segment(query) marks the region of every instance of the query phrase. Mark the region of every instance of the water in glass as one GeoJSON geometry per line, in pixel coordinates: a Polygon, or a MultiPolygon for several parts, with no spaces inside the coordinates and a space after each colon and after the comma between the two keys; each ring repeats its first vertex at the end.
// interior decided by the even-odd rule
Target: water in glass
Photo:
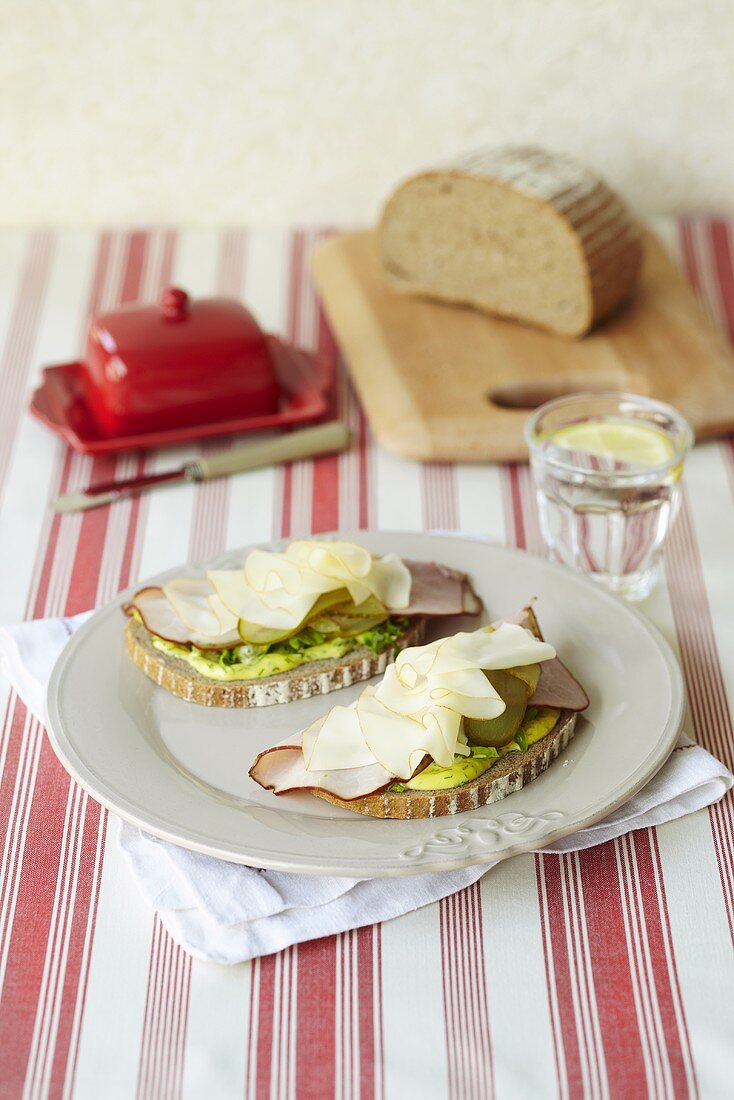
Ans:
{"type": "Polygon", "coordinates": [[[536,432],[531,442],[531,455],[542,535],[552,558],[579,569],[630,600],[641,600],[650,593],[657,579],[660,551],[679,510],[681,497],[681,474],[684,451],[662,423],[642,420],[639,414],[625,417],[623,406],[594,417],[592,404],[586,416],[536,432]]]}

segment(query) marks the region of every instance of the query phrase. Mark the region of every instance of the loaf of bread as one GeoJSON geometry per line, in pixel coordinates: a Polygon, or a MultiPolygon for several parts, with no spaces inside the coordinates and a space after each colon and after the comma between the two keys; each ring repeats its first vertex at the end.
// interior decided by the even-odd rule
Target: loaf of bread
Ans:
{"type": "Polygon", "coordinates": [[[410,178],[395,191],[384,208],[379,231],[382,261],[391,285],[401,291],[470,306],[570,337],[579,337],[611,313],[633,293],[638,282],[642,253],[640,228],[618,196],[592,172],[567,157],[534,148],[526,147],[480,152],[410,178]]]}

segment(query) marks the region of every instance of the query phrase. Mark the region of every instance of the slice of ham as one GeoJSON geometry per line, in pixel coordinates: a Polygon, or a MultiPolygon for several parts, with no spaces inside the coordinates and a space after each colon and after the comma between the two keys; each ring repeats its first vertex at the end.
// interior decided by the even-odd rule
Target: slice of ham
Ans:
{"type": "Polygon", "coordinates": [[[188,644],[191,633],[181,621],[160,587],[151,586],[140,590],[124,608],[125,613],[131,615],[133,610],[137,611],[146,629],[150,632],[172,643],[183,645],[188,644]]]}
{"type": "Polygon", "coordinates": [[[412,581],[409,604],[407,608],[395,609],[395,613],[406,616],[423,615],[435,617],[468,614],[478,614],[482,608],[482,604],[472,587],[467,574],[435,562],[414,561],[405,559],[404,563],[410,571],[412,581]]]}
{"type": "Polygon", "coordinates": [[[481,599],[474,590],[474,589],[468,576],[465,580],[463,590],[463,613],[471,615],[479,615],[483,609],[483,603],[481,599]]]}
{"type": "Polygon", "coordinates": [[[557,657],[549,661],[542,662],[540,676],[536,689],[529,701],[529,705],[546,706],[576,712],[584,710],[589,704],[588,696],[583,688],[560,659],[557,657]]]}
{"type": "Polygon", "coordinates": [[[306,769],[301,746],[300,733],[259,754],[249,771],[250,777],[262,787],[278,795],[288,792],[299,791],[322,790],[346,801],[358,799],[378,792],[393,782],[394,778],[381,765],[377,764],[348,769],[325,771],[310,771],[306,769]]]}
{"type": "Polygon", "coordinates": [[[237,632],[231,632],[214,641],[206,636],[197,634],[188,629],[179,617],[161,587],[151,586],[141,589],[124,608],[125,613],[130,615],[133,610],[137,611],[145,627],[150,633],[174,644],[183,645],[193,645],[203,649],[220,650],[237,644],[241,641],[237,632]]]}
{"type": "MultiPolygon", "coordinates": [[[[528,705],[545,706],[577,712],[586,709],[590,701],[585,690],[559,658],[556,657],[540,664],[540,677],[535,691],[529,701],[528,705]]],[[[533,609],[529,605],[514,615],[507,616],[501,621],[518,624],[529,630],[542,641],[543,636],[533,609]]]]}

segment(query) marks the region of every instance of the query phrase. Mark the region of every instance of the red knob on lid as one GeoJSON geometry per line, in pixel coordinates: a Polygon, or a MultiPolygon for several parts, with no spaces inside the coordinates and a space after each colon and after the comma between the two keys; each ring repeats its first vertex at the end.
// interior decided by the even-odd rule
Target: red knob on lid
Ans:
{"type": "Polygon", "coordinates": [[[176,287],[168,287],[163,290],[160,301],[161,310],[165,318],[171,320],[181,320],[185,318],[189,311],[189,296],[184,290],[176,287]]]}

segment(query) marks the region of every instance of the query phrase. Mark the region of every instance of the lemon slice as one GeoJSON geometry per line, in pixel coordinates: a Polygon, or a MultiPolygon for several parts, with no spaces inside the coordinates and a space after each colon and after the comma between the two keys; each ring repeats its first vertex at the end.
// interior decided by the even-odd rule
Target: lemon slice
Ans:
{"type": "Polygon", "coordinates": [[[568,450],[582,452],[639,467],[649,468],[665,464],[675,457],[675,449],[672,442],[664,432],[653,426],[631,421],[598,420],[565,426],[550,434],[553,444],[568,450]]]}

